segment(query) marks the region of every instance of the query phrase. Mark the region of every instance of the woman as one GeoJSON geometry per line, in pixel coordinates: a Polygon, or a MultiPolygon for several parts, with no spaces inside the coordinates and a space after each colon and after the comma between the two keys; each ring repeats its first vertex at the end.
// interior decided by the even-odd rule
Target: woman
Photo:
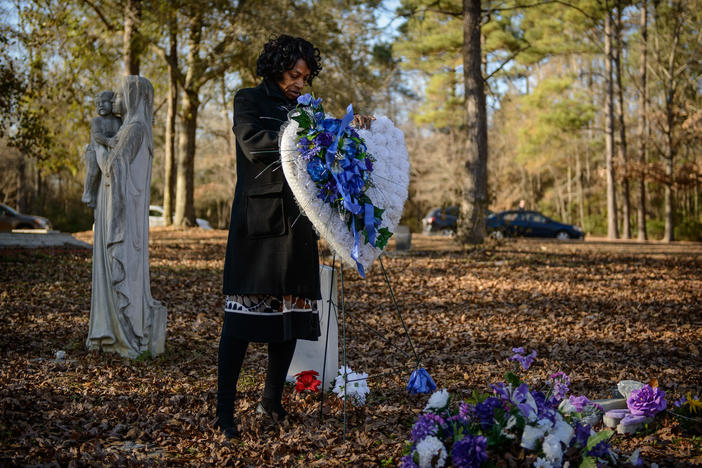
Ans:
{"type": "Polygon", "coordinates": [[[147,350],[155,355],[163,351],[163,340],[158,338],[165,336],[166,308],[151,297],[148,256],[148,212],[153,151],[152,122],[153,88],[149,80],[138,76],[126,76],[115,95],[114,112],[122,116],[123,123],[116,135],[108,140],[109,152],[104,148],[96,152],[96,161],[100,170],[100,179],[95,210],[94,245],[90,326],[86,344],[88,348],[115,351],[124,356],[135,358],[147,350]]]}
{"type": "Polygon", "coordinates": [[[320,298],[317,237],[308,219],[300,214],[299,208],[278,164],[280,156],[278,143],[280,128],[302,91],[321,70],[319,50],[305,39],[282,35],[266,44],[257,61],[257,74],[264,79],[257,87],[239,90],[234,99],[233,130],[236,136],[237,178],[224,270],[223,292],[226,296],[225,311],[219,349],[217,420],[216,425],[229,437],[238,436],[238,431],[233,413],[236,385],[249,341],[268,343],[268,364],[264,392],[256,411],[277,422],[282,422],[287,414],[281,403],[285,378],[294,352],[297,339],[316,340],[320,334],[316,302],[320,298]]]}

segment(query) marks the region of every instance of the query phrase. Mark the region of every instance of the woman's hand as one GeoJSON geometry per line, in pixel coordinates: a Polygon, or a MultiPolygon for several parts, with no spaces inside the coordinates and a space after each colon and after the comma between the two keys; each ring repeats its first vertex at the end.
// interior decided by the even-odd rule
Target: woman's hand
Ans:
{"type": "Polygon", "coordinates": [[[372,121],[374,121],[375,117],[371,115],[354,115],[353,121],[351,125],[358,129],[365,129],[370,130],[372,121]]]}

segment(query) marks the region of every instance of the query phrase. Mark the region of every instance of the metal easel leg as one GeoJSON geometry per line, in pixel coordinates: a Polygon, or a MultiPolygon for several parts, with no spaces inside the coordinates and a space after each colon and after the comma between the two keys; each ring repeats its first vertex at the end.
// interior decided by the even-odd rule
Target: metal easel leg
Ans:
{"type": "Polygon", "coordinates": [[[340,303],[343,321],[343,355],[344,377],[344,391],[343,414],[343,440],[346,441],[347,427],[347,401],[348,395],[347,388],[348,390],[347,363],[347,351],[346,328],[346,317],[344,299],[343,260],[340,263],[340,272],[341,296],[340,303]]]}
{"type": "MultiPolygon", "coordinates": [[[[326,368],[328,348],[331,314],[333,302],[332,297],[335,275],[335,255],[334,253],[331,266],[332,270],[327,303],[327,318],[326,335],[324,351],[324,356],[322,374],[322,390],[319,413],[320,426],[323,419],[323,410],[325,394],[328,390],[325,386],[326,368]]],[[[337,330],[338,328],[338,319],[337,321],[337,330]]],[[[336,309],[335,311],[335,318],[336,316],[336,309]]]]}

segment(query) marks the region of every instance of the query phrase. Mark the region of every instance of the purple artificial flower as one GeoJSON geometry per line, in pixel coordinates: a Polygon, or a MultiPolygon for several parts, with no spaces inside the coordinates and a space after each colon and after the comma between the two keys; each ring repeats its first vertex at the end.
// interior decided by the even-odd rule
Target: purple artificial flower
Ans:
{"type": "Polygon", "coordinates": [[[334,136],[332,133],[326,131],[324,132],[320,132],[315,139],[315,142],[319,145],[324,147],[328,147],[332,144],[334,136]]]}
{"type": "Polygon", "coordinates": [[[647,384],[640,388],[632,391],[627,399],[627,406],[632,415],[650,417],[654,416],[659,412],[666,408],[665,392],[656,387],[654,388],[647,384]]]}
{"type": "Polygon", "coordinates": [[[412,429],[410,435],[411,440],[414,442],[418,442],[430,435],[436,435],[440,428],[445,425],[445,421],[441,416],[431,413],[426,413],[419,416],[412,429]]]}
{"type": "Polygon", "coordinates": [[[510,360],[519,362],[524,370],[528,370],[531,365],[536,357],[537,354],[535,350],[527,356],[523,356],[524,350],[523,348],[513,348],[514,355],[510,358],[510,360]]]}
{"type": "Polygon", "coordinates": [[[485,429],[493,425],[494,419],[494,410],[498,408],[503,408],[503,404],[501,400],[497,398],[493,397],[489,397],[484,401],[475,405],[475,413],[479,421],[482,428],[485,429]]]}
{"type": "Polygon", "coordinates": [[[687,399],[686,396],[682,396],[679,400],[676,401],[672,404],[676,407],[679,408],[683,406],[687,403],[687,399]]]}
{"type": "Polygon", "coordinates": [[[550,375],[550,380],[552,383],[552,396],[559,401],[563,400],[567,394],[569,390],[570,381],[569,376],[562,372],[558,372],[550,375]]]}
{"type": "Polygon", "coordinates": [[[414,461],[411,454],[403,457],[401,457],[399,467],[402,468],[418,468],[418,466],[414,461]]]}
{"type": "Polygon", "coordinates": [[[466,435],[465,437],[455,443],[451,452],[452,461],[456,468],[477,468],[487,461],[488,457],[487,452],[487,439],[483,436],[466,435]]]}
{"type": "Polygon", "coordinates": [[[531,391],[531,394],[536,404],[537,414],[539,419],[548,419],[555,424],[557,401],[554,406],[554,400],[551,399],[547,400],[545,395],[541,392],[537,391],[531,391]]]}
{"type": "Polygon", "coordinates": [[[584,423],[578,422],[574,429],[574,435],[570,445],[574,445],[578,447],[585,447],[590,436],[591,429],[589,425],[584,423]]]}
{"type": "Polygon", "coordinates": [[[459,415],[462,419],[467,420],[471,419],[473,412],[474,408],[470,405],[464,402],[462,402],[459,406],[459,415]]]}
{"type": "Polygon", "coordinates": [[[585,396],[574,396],[570,395],[569,400],[570,404],[574,406],[576,411],[580,413],[591,403],[589,399],[585,396]]]}
{"type": "Polygon", "coordinates": [[[527,384],[521,384],[515,389],[507,388],[504,383],[500,382],[499,383],[490,385],[494,392],[504,401],[509,402],[517,406],[522,413],[528,418],[532,415],[537,415],[537,408],[533,398],[529,392],[527,384]]]}
{"type": "Polygon", "coordinates": [[[607,457],[609,457],[611,450],[610,445],[608,440],[603,440],[590,449],[587,453],[587,456],[591,456],[595,458],[600,459],[607,457]]]}

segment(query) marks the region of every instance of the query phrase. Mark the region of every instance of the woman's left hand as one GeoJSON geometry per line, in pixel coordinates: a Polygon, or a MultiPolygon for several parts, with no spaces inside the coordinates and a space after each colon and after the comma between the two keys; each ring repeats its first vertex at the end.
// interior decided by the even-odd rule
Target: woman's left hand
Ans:
{"type": "Polygon", "coordinates": [[[352,122],[352,126],[359,129],[365,129],[370,130],[372,121],[374,121],[375,117],[371,115],[355,115],[352,122]]]}

